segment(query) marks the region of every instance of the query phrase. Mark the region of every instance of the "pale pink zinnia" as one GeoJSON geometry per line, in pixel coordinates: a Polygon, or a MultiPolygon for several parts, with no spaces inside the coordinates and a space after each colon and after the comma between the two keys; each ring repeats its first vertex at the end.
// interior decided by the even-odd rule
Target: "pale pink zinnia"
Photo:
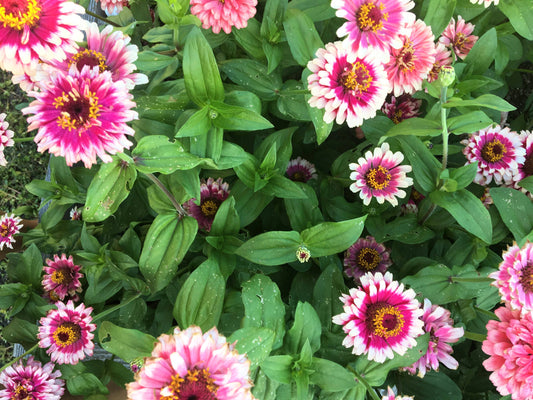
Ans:
{"type": "Polygon", "coordinates": [[[173,335],[164,334],[159,337],[150,357],[145,358],[144,365],[135,375],[135,381],[126,385],[128,400],[160,400],[183,399],[227,400],[254,400],[251,390],[252,384],[249,375],[250,362],[245,355],[238,353],[235,349],[235,345],[228,343],[225,337],[219,334],[215,326],[203,334],[198,326],[192,326],[184,330],[175,327],[173,335]]]}
{"type": "Polygon", "coordinates": [[[110,71],[100,72],[97,66],[90,69],[87,65],[80,71],[73,65],[67,74],[58,71],[50,76],[50,81],[43,84],[41,92],[32,92],[31,95],[37,99],[21,111],[25,114],[35,114],[28,118],[29,125],[28,130],[39,129],[34,141],[38,144],[38,151],[43,152],[47,150],[56,156],[64,156],[68,166],[82,160],[86,168],[97,162],[97,155],[105,162],[113,161],[110,155],[120,152],[132,145],[125,135],[134,135],[134,130],[126,124],[137,117],[137,113],[131,109],[136,106],[123,81],[113,82],[110,71]]]}
{"type": "Polygon", "coordinates": [[[394,153],[390,151],[389,144],[385,142],[379,147],[374,149],[375,152],[367,151],[364,158],[362,157],[358,159],[358,163],[350,163],[349,168],[353,171],[350,175],[350,180],[356,181],[350,185],[350,190],[354,193],[358,192],[365,205],[370,204],[371,199],[374,198],[381,204],[386,200],[394,206],[398,204],[397,198],[404,198],[407,193],[399,188],[407,188],[413,184],[412,178],[406,176],[406,173],[411,171],[412,167],[408,165],[400,165],[404,158],[403,154],[399,152],[394,153]]]}
{"type": "Polygon", "coordinates": [[[410,94],[404,94],[398,97],[391,96],[390,102],[385,102],[382,108],[382,112],[396,124],[397,124],[406,119],[416,117],[420,115],[420,108],[423,100],[413,98],[410,94]]]}
{"type": "Polygon", "coordinates": [[[299,156],[295,159],[290,160],[286,170],[286,174],[290,180],[306,183],[311,179],[316,179],[317,177],[315,166],[307,160],[302,158],[299,156]]]}
{"type": "Polygon", "coordinates": [[[54,260],[48,259],[46,261],[47,266],[42,267],[46,274],[45,274],[42,282],[44,290],[55,293],[58,299],[63,301],[67,295],[73,300],[76,301],[78,296],[75,294],[82,291],[80,280],[84,275],[79,272],[80,266],[74,264],[72,256],[66,257],[65,253],[60,256],[54,255],[54,260]]]}
{"type": "Polygon", "coordinates": [[[446,48],[443,43],[436,43],[436,48],[435,61],[431,69],[428,74],[427,80],[430,82],[436,81],[439,77],[439,74],[443,66],[451,66],[452,62],[451,51],[446,48]]]}
{"type": "Polygon", "coordinates": [[[60,400],[64,392],[64,381],[60,379],[61,373],[59,370],[53,371],[54,367],[54,363],[48,362],[44,366],[38,361],[34,360],[32,355],[25,362],[26,366],[21,359],[16,363],[8,367],[0,373],[0,384],[3,388],[0,392],[0,399],[5,400],[60,400]]]}
{"type": "Polygon", "coordinates": [[[318,49],[315,58],[307,64],[307,68],[313,73],[308,76],[308,87],[312,96],[309,100],[309,104],[313,107],[325,110],[324,121],[328,123],[335,121],[338,125],[346,122],[349,127],[361,126],[363,121],[374,117],[384,102],[390,87],[382,63],[375,57],[375,53],[365,53],[361,51],[351,51],[344,42],[328,43],[324,48],[318,49]]]}
{"type": "Polygon", "coordinates": [[[460,16],[458,16],[457,25],[454,19],[452,18],[449,24],[444,31],[439,39],[439,42],[452,49],[457,57],[464,59],[468,54],[478,39],[479,36],[471,35],[475,27],[472,23],[468,23],[460,16]]]}
{"type": "Polygon", "coordinates": [[[105,11],[109,14],[118,13],[125,7],[129,6],[129,1],[127,0],[96,0],[100,2],[100,5],[101,9],[105,11]]]}
{"type": "Polygon", "coordinates": [[[84,8],[72,1],[60,0],[0,0],[0,68],[16,74],[26,73],[32,76],[39,61],[50,61],[56,59],[65,59],[68,53],[73,53],[77,47],[76,42],[81,41],[83,37],[79,27],[84,24],[79,14],[84,14],[84,8]]]}
{"type": "Polygon", "coordinates": [[[346,275],[353,278],[356,283],[358,283],[361,276],[369,272],[373,273],[378,272],[384,273],[392,263],[388,250],[383,244],[376,242],[375,238],[371,236],[367,236],[366,238],[360,238],[352,245],[347,249],[344,255],[344,271],[346,275]]]}
{"type": "Polygon", "coordinates": [[[38,336],[39,342],[39,347],[46,348],[46,353],[50,355],[52,362],[56,362],[60,364],[76,364],[87,356],[93,355],[94,344],[92,340],[94,336],[92,332],[96,329],[96,325],[91,323],[92,319],[91,315],[92,307],[86,307],[83,303],[74,308],[74,303],[70,300],[65,304],[59,301],[55,303],[58,309],[53,309],[48,312],[47,316],[40,319],[40,323],[38,336]]]}
{"type": "Polygon", "coordinates": [[[14,132],[8,129],[9,123],[5,121],[6,113],[0,113],[0,154],[2,155],[0,158],[0,166],[4,166],[7,165],[7,162],[3,156],[3,152],[6,147],[12,147],[14,144],[13,135],[14,137],[14,132]]]}
{"type": "Polygon", "coordinates": [[[400,36],[403,45],[397,49],[391,49],[391,56],[389,62],[385,64],[385,68],[388,78],[392,85],[394,95],[398,96],[404,93],[411,94],[421,89],[422,83],[427,77],[434,64],[436,51],[434,43],[434,36],[430,27],[425,24],[422,20],[417,20],[416,22],[408,26],[410,33],[400,36]]]}
{"type": "Polygon", "coordinates": [[[497,5],[499,4],[499,0],[470,0],[471,3],[476,4],[483,4],[485,8],[486,8],[493,3],[495,4],[493,5],[497,5]]]}
{"type": "Polygon", "coordinates": [[[361,288],[350,288],[349,295],[343,294],[340,299],[343,303],[343,313],[333,317],[333,322],[342,326],[344,331],[347,335],[343,341],[343,345],[348,348],[353,347],[352,353],[357,355],[366,354],[368,359],[381,363],[389,359],[394,359],[394,353],[402,355],[410,348],[416,346],[416,338],[423,333],[423,323],[420,318],[423,313],[413,289],[404,290],[404,285],[394,280],[391,272],[373,274],[369,272],[360,278],[361,288]]]}
{"type": "Polygon", "coordinates": [[[203,182],[201,185],[201,197],[199,205],[195,204],[195,199],[189,200],[184,206],[190,215],[196,219],[200,228],[210,232],[210,230],[216,214],[222,202],[226,200],[229,195],[229,185],[220,178],[215,181],[213,178],[208,178],[207,182],[203,182]]]}
{"type": "Polygon", "coordinates": [[[191,14],[197,16],[202,23],[202,28],[207,29],[211,28],[214,33],[218,34],[221,29],[227,34],[231,33],[232,27],[239,29],[247,27],[247,21],[256,14],[256,10],[257,0],[190,0],[190,10],[191,14]]]}
{"type": "Polygon", "coordinates": [[[525,150],[522,146],[520,138],[518,134],[506,127],[495,126],[484,129],[470,135],[469,138],[460,142],[465,145],[463,152],[467,159],[466,164],[477,162],[477,172],[474,182],[480,185],[487,185],[493,180],[498,184],[511,184],[518,172],[518,165],[525,162],[525,150]]]}
{"type": "Polygon", "coordinates": [[[502,396],[511,395],[512,400],[529,400],[533,398],[533,380],[532,376],[533,366],[533,313],[527,313],[521,316],[519,310],[512,310],[506,307],[501,307],[494,311],[500,321],[490,320],[487,324],[487,338],[482,345],[482,351],[491,357],[482,363],[487,371],[493,371],[489,378],[502,396]]]}
{"type": "Polygon", "coordinates": [[[371,51],[384,62],[388,60],[390,47],[399,48],[403,44],[399,37],[399,33],[404,33],[405,25],[414,22],[416,16],[409,11],[416,4],[411,0],[331,0],[331,7],[337,9],[336,16],[347,20],[337,31],[337,37],[345,38],[354,52],[359,49],[371,51]]]}
{"type": "Polygon", "coordinates": [[[19,233],[22,226],[20,218],[13,215],[4,214],[0,219],[0,251],[5,247],[13,249],[12,245],[15,241],[14,236],[19,233]]]}

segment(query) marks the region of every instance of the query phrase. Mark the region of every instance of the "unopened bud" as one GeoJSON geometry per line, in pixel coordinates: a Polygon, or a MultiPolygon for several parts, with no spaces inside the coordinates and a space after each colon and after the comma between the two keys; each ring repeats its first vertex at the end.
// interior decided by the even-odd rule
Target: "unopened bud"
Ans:
{"type": "Polygon", "coordinates": [[[442,86],[446,86],[447,87],[453,84],[453,83],[455,79],[455,71],[453,66],[446,65],[441,67],[441,69],[439,73],[438,81],[440,82],[442,86]]]}
{"type": "Polygon", "coordinates": [[[304,246],[300,246],[296,252],[296,255],[299,262],[302,263],[307,262],[310,258],[311,254],[309,250],[304,246]]]}

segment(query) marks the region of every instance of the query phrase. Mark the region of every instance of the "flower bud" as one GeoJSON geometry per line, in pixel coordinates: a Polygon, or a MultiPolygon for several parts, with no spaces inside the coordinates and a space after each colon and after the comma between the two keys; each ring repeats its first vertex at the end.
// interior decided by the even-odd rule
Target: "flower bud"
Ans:
{"type": "Polygon", "coordinates": [[[299,247],[296,252],[297,259],[302,263],[306,262],[310,259],[311,255],[310,251],[304,246],[299,246],[299,247]]]}
{"type": "Polygon", "coordinates": [[[453,84],[453,83],[455,79],[455,72],[454,67],[449,65],[446,65],[441,67],[439,74],[438,80],[441,85],[447,87],[453,84]]]}

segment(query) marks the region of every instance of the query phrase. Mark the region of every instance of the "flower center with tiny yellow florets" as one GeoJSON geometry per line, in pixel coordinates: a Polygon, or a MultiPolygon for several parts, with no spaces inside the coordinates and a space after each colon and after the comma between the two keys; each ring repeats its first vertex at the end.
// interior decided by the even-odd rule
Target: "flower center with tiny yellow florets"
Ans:
{"type": "Polygon", "coordinates": [[[346,68],[346,70],[342,73],[341,78],[341,83],[347,90],[351,90],[356,92],[356,94],[360,94],[368,89],[372,83],[373,79],[366,65],[358,61],[352,64],[350,69],[346,68]]]}
{"type": "Polygon", "coordinates": [[[377,303],[369,306],[367,314],[367,325],[373,334],[387,339],[387,338],[396,336],[401,332],[405,322],[405,319],[400,310],[393,306],[381,303],[377,303]]]}
{"type": "Polygon", "coordinates": [[[9,227],[7,223],[2,223],[4,224],[0,224],[0,237],[8,237],[10,233],[9,227]]]}
{"type": "Polygon", "coordinates": [[[502,159],[507,152],[507,150],[500,140],[496,139],[486,143],[483,147],[481,151],[481,155],[484,160],[490,163],[498,162],[502,159]]]}
{"type": "Polygon", "coordinates": [[[81,329],[79,325],[69,322],[65,322],[58,327],[53,334],[53,337],[56,344],[57,345],[62,348],[73,344],[78,341],[81,337],[81,329]]]}
{"type": "Polygon", "coordinates": [[[375,269],[379,264],[381,259],[378,251],[372,248],[365,247],[360,250],[357,254],[357,260],[358,266],[367,271],[371,271],[375,269]]]}
{"type": "Polygon", "coordinates": [[[94,67],[95,66],[99,66],[99,71],[102,72],[108,69],[108,67],[106,64],[106,57],[102,53],[87,49],[83,49],[77,53],[69,60],[68,65],[69,67],[74,64],[76,65],[77,69],[81,72],[84,66],[94,67]]]}
{"type": "Polygon", "coordinates": [[[98,102],[98,97],[86,87],[83,94],[79,93],[76,89],[72,89],[68,94],[63,91],[62,95],[55,98],[53,104],[55,108],[60,110],[60,114],[57,118],[57,123],[61,128],[70,130],[92,126],[91,122],[99,117],[101,105],[98,102]]]}
{"type": "Polygon", "coordinates": [[[67,284],[73,281],[72,276],[69,272],[70,271],[62,270],[56,270],[51,274],[51,279],[54,283],[59,284],[67,284]]]}
{"type": "Polygon", "coordinates": [[[384,6],[381,2],[377,8],[375,3],[368,2],[361,5],[355,16],[357,21],[357,24],[360,30],[365,31],[370,31],[377,32],[383,28],[383,20],[388,20],[388,13],[383,13],[384,6]]]}
{"type": "Polygon", "coordinates": [[[168,386],[164,387],[161,391],[159,400],[217,400],[216,393],[218,388],[211,377],[208,369],[193,369],[188,371],[186,376],[182,377],[178,375],[172,376],[171,381],[168,386]]]}
{"type": "Polygon", "coordinates": [[[40,5],[37,0],[10,0],[4,1],[0,0],[0,22],[5,28],[8,27],[17,30],[21,30],[33,27],[39,20],[41,10],[40,5]]]}
{"type": "Polygon", "coordinates": [[[402,120],[403,122],[403,114],[402,110],[396,110],[393,115],[392,120],[395,124],[399,124],[402,120]]]}
{"type": "Polygon", "coordinates": [[[398,66],[402,72],[410,71],[414,70],[415,66],[415,60],[414,49],[412,45],[411,41],[408,40],[403,46],[396,58],[398,66]]]}
{"type": "Polygon", "coordinates": [[[23,400],[32,399],[34,398],[31,393],[23,384],[19,383],[15,388],[14,393],[10,399],[11,400],[23,400]]]}
{"type": "Polygon", "coordinates": [[[372,168],[366,173],[365,178],[367,185],[371,188],[376,190],[380,190],[384,189],[388,187],[392,177],[391,173],[387,169],[382,166],[378,166],[377,168],[372,168]]]}
{"type": "Polygon", "coordinates": [[[200,207],[203,214],[207,217],[214,218],[217,212],[220,205],[220,202],[217,200],[212,198],[208,198],[201,203],[200,207]]]}
{"type": "Polygon", "coordinates": [[[465,50],[465,46],[467,39],[467,37],[461,32],[457,32],[453,42],[453,46],[461,52],[464,50],[465,50]]]}

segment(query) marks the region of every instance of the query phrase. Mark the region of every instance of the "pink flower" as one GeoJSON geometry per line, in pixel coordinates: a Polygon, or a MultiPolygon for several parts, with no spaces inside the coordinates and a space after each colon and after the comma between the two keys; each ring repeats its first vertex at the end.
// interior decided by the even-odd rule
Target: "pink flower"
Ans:
{"type": "Polygon", "coordinates": [[[0,373],[0,384],[4,389],[0,390],[0,399],[11,400],[60,400],[64,392],[64,381],[58,378],[62,375],[59,370],[52,372],[54,368],[54,364],[49,362],[42,366],[41,362],[35,360],[31,355],[26,361],[25,367],[22,360],[8,367],[0,373]]]}
{"type": "Polygon", "coordinates": [[[467,159],[467,164],[478,161],[478,169],[474,182],[481,185],[488,185],[494,178],[495,184],[511,184],[518,172],[518,165],[525,162],[525,149],[522,147],[520,138],[518,134],[508,128],[502,128],[499,126],[484,129],[470,135],[469,138],[460,142],[465,145],[463,152],[467,159]]]}
{"type": "Polygon", "coordinates": [[[403,93],[407,93],[411,94],[421,89],[423,80],[427,77],[434,64],[436,51],[434,43],[434,37],[430,29],[422,20],[417,20],[415,23],[408,25],[410,33],[400,36],[403,45],[397,49],[391,49],[391,57],[389,61],[385,66],[388,78],[392,85],[394,95],[398,96],[403,93]]]}
{"type": "Polygon", "coordinates": [[[471,3],[476,4],[483,4],[485,8],[486,8],[494,2],[494,5],[498,5],[499,4],[499,0],[470,0],[471,3]]]}
{"type": "Polygon", "coordinates": [[[460,16],[458,16],[457,25],[454,19],[452,18],[449,24],[444,31],[439,39],[439,42],[452,49],[457,57],[464,59],[468,54],[477,40],[477,36],[471,34],[476,27],[470,23],[466,23],[464,19],[460,16]]]}
{"type": "Polygon", "coordinates": [[[525,178],[533,175],[533,135],[530,131],[522,130],[519,136],[523,147],[525,151],[524,161],[518,164],[518,171],[516,175],[513,179],[515,188],[519,189],[525,193],[529,193],[526,189],[518,186],[517,183],[521,180],[525,178]]]}
{"type": "Polygon", "coordinates": [[[67,54],[75,52],[76,42],[82,40],[82,35],[79,27],[83,25],[83,21],[78,14],[84,14],[84,8],[71,1],[59,0],[10,0],[2,1],[0,9],[0,68],[16,74],[26,73],[32,76],[39,61],[48,61],[56,59],[65,59],[67,54]]]}
{"type": "Polygon", "coordinates": [[[105,11],[109,14],[117,13],[118,15],[123,8],[124,7],[128,7],[129,5],[129,1],[127,0],[96,0],[100,2],[101,9],[105,11]]]}
{"type": "Polygon", "coordinates": [[[164,334],[159,337],[151,356],[145,359],[144,365],[135,375],[135,382],[127,384],[128,400],[160,400],[183,399],[228,400],[253,400],[249,375],[250,362],[245,356],[236,351],[234,345],[227,342],[225,337],[219,334],[215,326],[204,334],[198,326],[193,326],[183,330],[176,328],[173,335],[164,334]]]}
{"type": "Polygon", "coordinates": [[[13,140],[14,132],[11,130],[7,129],[9,126],[9,122],[5,121],[6,113],[0,113],[0,154],[2,155],[0,158],[0,166],[4,166],[8,164],[4,157],[3,152],[6,147],[11,147],[15,144],[13,140]]]}
{"type": "Polygon", "coordinates": [[[0,219],[0,251],[5,247],[13,249],[12,245],[15,241],[14,236],[19,233],[22,226],[20,218],[13,215],[4,214],[0,219]]]}
{"type": "Polygon", "coordinates": [[[208,178],[207,182],[201,183],[201,197],[199,205],[195,204],[195,199],[189,200],[184,206],[188,211],[189,215],[196,219],[200,228],[210,231],[214,219],[220,205],[229,195],[229,185],[218,178],[216,181],[212,178],[208,178]]]}
{"type": "Polygon", "coordinates": [[[369,272],[373,273],[378,272],[384,273],[392,263],[388,250],[383,244],[379,243],[372,236],[368,236],[365,238],[360,238],[346,250],[344,257],[344,271],[346,275],[353,278],[356,283],[358,283],[361,276],[369,272]]]}
{"type": "Polygon", "coordinates": [[[71,220],[81,220],[82,218],[82,210],[77,207],[79,206],[74,206],[70,211],[69,215],[71,220]]]}
{"type": "Polygon", "coordinates": [[[407,94],[404,94],[398,97],[391,96],[390,103],[385,102],[382,108],[382,112],[396,124],[397,124],[406,119],[416,117],[420,115],[420,108],[423,100],[415,99],[411,96],[407,94]]]}
{"type": "Polygon", "coordinates": [[[190,10],[192,14],[198,17],[202,23],[202,28],[207,29],[211,28],[214,33],[218,34],[221,29],[228,35],[231,31],[233,26],[238,29],[245,28],[248,20],[256,14],[256,10],[257,0],[191,0],[190,4],[191,6],[190,10]]]}
{"type": "Polygon", "coordinates": [[[348,20],[337,31],[337,36],[341,38],[346,37],[352,51],[364,50],[371,51],[384,62],[388,61],[390,47],[399,48],[403,44],[399,37],[399,33],[404,33],[405,24],[414,22],[416,16],[408,11],[414,7],[414,2],[410,0],[331,0],[331,7],[337,9],[336,16],[348,20]]]}
{"type": "Polygon", "coordinates": [[[398,204],[397,198],[404,198],[407,194],[401,188],[405,188],[413,184],[412,178],[407,177],[406,173],[412,170],[411,166],[407,165],[400,165],[404,158],[403,154],[399,152],[393,153],[389,148],[389,144],[385,142],[379,147],[374,149],[373,153],[368,150],[365,154],[365,158],[359,158],[357,163],[350,163],[349,168],[353,171],[350,175],[350,180],[356,181],[350,185],[350,190],[354,193],[360,192],[360,196],[366,206],[370,203],[371,199],[374,198],[381,204],[386,200],[394,206],[398,204]]]}
{"type": "Polygon", "coordinates": [[[288,165],[286,171],[287,176],[292,180],[306,183],[311,179],[316,179],[317,177],[316,170],[314,165],[308,161],[299,156],[295,159],[290,160],[288,165]]]}
{"type": "Polygon", "coordinates": [[[45,291],[52,292],[56,295],[58,299],[63,301],[67,295],[75,301],[77,300],[76,292],[82,292],[81,284],[79,279],[84,276],[79,272],[80,266],[74,264],[72,256],[67,259],[65,254],[61,254],[61,258],[54,254],[54,260],[48,259],[46,261],[48,267],[42,267],[46,273],[43,278],[42,284],[45,291]]]}
{"type": "Polygon", "coordinates": [[[91,356],[93,352],[94,345],[92,341],[94,335],[92,332],[96,329],[96,325],[91,323],[92,319],[91,315],[92,307],[86,308],[84,304],[80,304],[75,308],[71,299],[65,304],[59,301],[55,303],[57,309],[50,310],[46,317],[40,318],[40,323],[38,336],[39,342],[39,347],[48,349],[45,352],[50,355],[52,362],[56,362],[60,364],[77,364],[80,360],[84,359],[86,355],[91,356]]]}
{"type": "Polygon", "coordinates": [[[68,166],[82,160],[87,169],[96,163],[97,154],[105,163],[113,160],[109,154],[120,152],[132,145],[125,135],[134,135],[134,130],[126,124],[137,117],[137,113],[130,109],[136,106],[123,81],[113,82],[110,71],[99,72],[98,67],[84,67],[81,72],[73,65],[67,74],[58,71],[50,76],[50,81],[43,83],[41,92],[32,92],[31,95],[37,99],[21,111],[25,114],[35,114],[28,118],[29,125],[28,130],[39,129],[34,141],[38,144],[38,151],[43,152],[47,150],[56,156],[64,156],[68,166]]]}
{"type": "Polygon", "coordinates": [[[383,395],[382,400],[414,400],[414,397],[410,396],[405,396],[397,395],[397,390],[395,386],[392,388],[388,385],[386,393],[385,390],[380,390],[381,394],[383,395]]]}
{"type": "Polygon", "coordinates": [[[432,68],[429,72],[427,78],[428,82],[432,82],[438,79],[441,70],[443,66],[450,66],[452,63],[451,52],[440,42],[436,44],[436,50],[435,61],[432,68]]]}
{"type": "Polygon", "coordinates": [[[351,288],[348,295],[344,294],[340,298],[343,303],[344,312],[333,317],[333,323],[343,326],[343,330],[347,335],[342,343],[346,347],[353,347],[352,353],[357,355],[366,354],[369,360],[373,360],[380,363],[394,358],[394,353],[401,355],[408,349],[416,345],[416,338],[423,333],[423,322],[419,319],[423,312],[416,298],[416,294],[412,289],[404,290],[403,284],[393,280],[392,273],[386,272],[384,276],[378,271],[376,274],[368,273],[360,278],[362,288],[351,288]]]}
{"type": "Polygon", "coordinates": [[[519,310],[512,310],[505,307],[500,307],[495,312],[500,321],[490,320],[487,324],[487,338],[482,345],[482,351],[491,356],[482,363],[487,371],[493,371],[489,378],[502,396],[511,395],[512,400],[530,400],[533,396],[533,382],[532,378],[533,364],[533,313],[527,313],[521,317],[519,310]]]}
{"type": "Polygon", "coordinates": [[[364,53],[360,51],[353,51],[342,42],[328,43],[324,49],[318,49],[316,53],[317,58],[309,62],[306,67],[313,73],[308,76],[308,87],[312,95],[308,103],[313,107],[325,110],[324,121],[329,123],[335,120],[338,125],[346,121],[349,127],[360,126],[365,119],[374,118],[377,110],[382,106],[390,87],[385,74],[382,63],[375,57],[375,53],[364,53]]]}

